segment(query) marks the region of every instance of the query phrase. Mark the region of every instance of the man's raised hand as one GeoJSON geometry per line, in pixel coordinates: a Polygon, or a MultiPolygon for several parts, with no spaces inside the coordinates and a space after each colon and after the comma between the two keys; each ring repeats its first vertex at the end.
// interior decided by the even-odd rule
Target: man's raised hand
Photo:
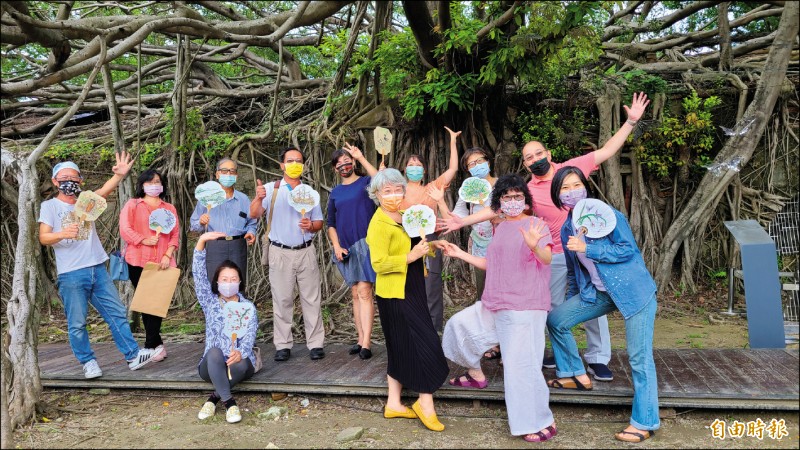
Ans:
{"type": "Polygon", "coordinates": [[[639,92],[638,94],[634,92],[633,96],[631,106],[623,105],[624,110],[625,109],[628,120],[635,122],[639,120],[643,115],[646,108],[649,105],[650,101],[647,96],[644,92],[639,92]]]}

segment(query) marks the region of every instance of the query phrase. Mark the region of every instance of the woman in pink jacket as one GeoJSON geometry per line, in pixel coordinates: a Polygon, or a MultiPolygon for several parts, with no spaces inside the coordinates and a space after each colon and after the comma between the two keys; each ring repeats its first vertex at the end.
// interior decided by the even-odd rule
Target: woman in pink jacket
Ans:
{"type": "MultiPolygon", "coordinates": [[[[179,244],[180,228],[175,207],[163,200],[167,194],[166,180],[155,169],[148,169],[139,176],[136,185],[134,197],[125,204],[120,215],[120,233],[126,245],[124,252],[129,271],[130,280],[136,289],[145,264],[149,262],[158,264],[160,270],[176,266],[175,252],[179,244]],[[150,229],[149,218],[151,213],[160,207],[169,211],[175,216],[176,223],[169,234],[158,233],[150,229]]],[[[150,349],[163,348],[163,342],[160,335],[162,317],[141,313],[146,335],[144,347],[150,349]]],[[[165,348],[159,355],[153,357],[154,362],[162,360],[167,356],[165,348]]]]}

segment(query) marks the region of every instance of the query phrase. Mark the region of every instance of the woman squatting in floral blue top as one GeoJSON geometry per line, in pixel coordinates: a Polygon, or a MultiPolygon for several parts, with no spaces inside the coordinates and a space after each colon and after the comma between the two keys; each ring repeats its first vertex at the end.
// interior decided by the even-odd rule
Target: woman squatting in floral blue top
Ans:
{"type": "Polygon", "coordinates": [[[222,401],[225,405],[227,422],[232,423],[241,421],[241,414],[231,394],[231,388],[238,383],[249,378],[255,373],[256,357],[253,351],[258,323],[257,316],[249,321],[247,330],[234,343],[229,335],[223,332],[225,323],[224,316],[224,305],[228,302],[252,303],[243,296],[239,289],[239,285],[242,278],[240,268],[230,260],[224,261],[215,272],[213,283],[207,278],[205,242],[226,236],[221,232],[209,232],[200,236],[194,252],[192,269],[195,285],[196,295],[205,315],[206,321],[205,351],[198,366],[199,375],[204,380],[212,383],[215,390],[205,403],[198,414],[198,418],[202,420],[214,415],[217,402],[222,401]]]}

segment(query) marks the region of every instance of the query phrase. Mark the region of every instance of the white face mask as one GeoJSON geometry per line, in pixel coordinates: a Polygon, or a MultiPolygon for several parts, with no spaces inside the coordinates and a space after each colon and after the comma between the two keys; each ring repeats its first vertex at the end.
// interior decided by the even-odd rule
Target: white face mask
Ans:
{"type": "Polygon", "coordinates": [[[218,290],[220,294],[224,297],[231,297],[235,295],[239,292],[239,288],[240,284],[239,282],[228,282],[226,283],[218,283],[218,290]]]}

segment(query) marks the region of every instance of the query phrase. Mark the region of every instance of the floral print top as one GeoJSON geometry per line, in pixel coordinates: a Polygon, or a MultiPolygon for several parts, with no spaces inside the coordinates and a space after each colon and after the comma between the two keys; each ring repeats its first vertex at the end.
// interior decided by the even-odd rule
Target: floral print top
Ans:
{"type": "MultiPolygon", "coordinates": [[[[257,316],[251,321],[245,334],[237,338],[235,348],[232,344],[231,337],[223,334],[224,324],[224,300],[212,292],[211,287],[206,271],[206,251],[194,250],[192,271],[194,279],[196,295],[206,317],[205,349],[203,356],[212,348],[220,348],[227,358],[232,348],[239,350],[243,359],[248,357],[255,368],[256,362],[255,356],[253,352],[258,325],[258,320],[257,316]]],[[[239,293],[239,302],[252,303],[239,293]]]]}

